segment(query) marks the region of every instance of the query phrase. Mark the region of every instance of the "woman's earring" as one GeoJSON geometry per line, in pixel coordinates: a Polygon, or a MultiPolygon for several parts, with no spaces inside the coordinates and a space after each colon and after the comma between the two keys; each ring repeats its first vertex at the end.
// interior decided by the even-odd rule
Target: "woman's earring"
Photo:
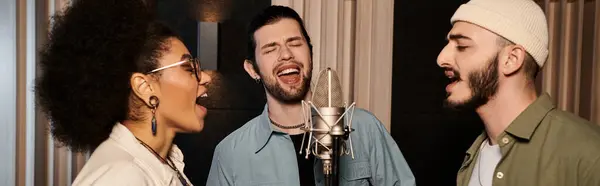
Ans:
{"type": "Polygon", "coordinates": [[[159,99],[155,96],[151,96],[149,99],[149,103],[151,107],[152,115],[151,124],[152,132],[153,136],[156,136],[157,129],[156,118],[156,110],[159,104],[159,99]]]}
{"type": "Polygon", "coordinates": [[[259,77],[255,77],[254,79],[258,85],[260,82],[260,78],[259,77]]]}

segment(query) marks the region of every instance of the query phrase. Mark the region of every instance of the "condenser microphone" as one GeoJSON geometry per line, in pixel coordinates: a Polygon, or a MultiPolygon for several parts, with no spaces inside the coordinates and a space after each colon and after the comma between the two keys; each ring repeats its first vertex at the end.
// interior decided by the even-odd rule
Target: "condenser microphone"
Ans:
{"type": "Polygon", "coordinates": [[[341,155],[348,154],[346,146],[346,140],[348,139],[351,154],[353,159],[353,154],[350,133],[352,132],[351,123],[352,114],[354,109],[354,102],[348,109],[343,99],[341,84],[335,71],[330,68],[327,68],[319,73],[313,87],[311,101],[306,102],[302,102],[304,108],[308,107],[311,109],[302,109],[310,113],[305,113],[305,122],[309,123],[303,129],[309,133],[308,142],[306,150],[306,158],[311,153],[321,160],[323,165],[323,173],[325,177],[325,185],[333,186],[337,186],[339,178],[339,158],[341,155]]]}

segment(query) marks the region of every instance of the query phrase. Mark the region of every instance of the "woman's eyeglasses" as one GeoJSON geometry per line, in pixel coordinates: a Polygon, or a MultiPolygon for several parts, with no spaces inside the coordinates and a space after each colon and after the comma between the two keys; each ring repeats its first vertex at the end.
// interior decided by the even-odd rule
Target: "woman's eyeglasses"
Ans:
{"type": "Polygon", "coordinates": [[[193,72],[195,75],[197,82],[200,83],[200,71],[201,73],[200,63],[198,59],[197,58],[193,58],[189,55],[184,55],[185,60],[181,61],[162,67],[155,69],[147,73],[152,73],[169,68],[181,65],[189,62],[193,72]]]}

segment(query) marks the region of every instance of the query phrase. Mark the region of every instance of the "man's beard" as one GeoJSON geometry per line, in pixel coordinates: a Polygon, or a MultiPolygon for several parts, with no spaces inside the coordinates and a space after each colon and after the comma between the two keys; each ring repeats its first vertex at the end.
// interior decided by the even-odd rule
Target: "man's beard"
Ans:
{"type": "Polygon", "coordinates": [[[294,89],[290,92],[285,91],[276,78],[267,78],[262,75],[260,75],[262,79],[267,92],[273,96],[277,100],[285,104],[293,104],[298,103],[305,99],[308,92],[311,81],[311,71],[309,71],[307,75],[303,76],[302,85],[298,89],[294,89]]]}
{"type": "MultiPolygon", "coordinates": [[[[488,61],[486,67],[478,71],[472,72],[468,75],[469,85],[470,90],[471,88],[471,97],[464,101],[451,101],[447,98],[445,101],[445,106],[453,109],[460,110],[474,110],[485,104],[496,94],[498,87],[499,80],[498,69],[498,64],[497,55],[492,58],[492,61],[488,61]]],[[[455,76],[460,77],[460,73],[454,69],[455,76]]]]}

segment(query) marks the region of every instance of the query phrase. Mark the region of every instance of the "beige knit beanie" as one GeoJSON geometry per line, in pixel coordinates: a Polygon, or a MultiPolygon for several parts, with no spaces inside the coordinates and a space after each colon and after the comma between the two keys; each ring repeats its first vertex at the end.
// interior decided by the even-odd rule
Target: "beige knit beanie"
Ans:
{"type": "Polygon", "coordinates": [[[543,67],[548,55],[548,28],[545,14],[539,6],[532,0],[472,0],[467,3],[460,6],[451,19],[452,25],[457,21],[463,21],[478,25],[491,31],[503,37],[516,44],[522,45],[525,49],[534,59],[540,67],[543,67]]]}

